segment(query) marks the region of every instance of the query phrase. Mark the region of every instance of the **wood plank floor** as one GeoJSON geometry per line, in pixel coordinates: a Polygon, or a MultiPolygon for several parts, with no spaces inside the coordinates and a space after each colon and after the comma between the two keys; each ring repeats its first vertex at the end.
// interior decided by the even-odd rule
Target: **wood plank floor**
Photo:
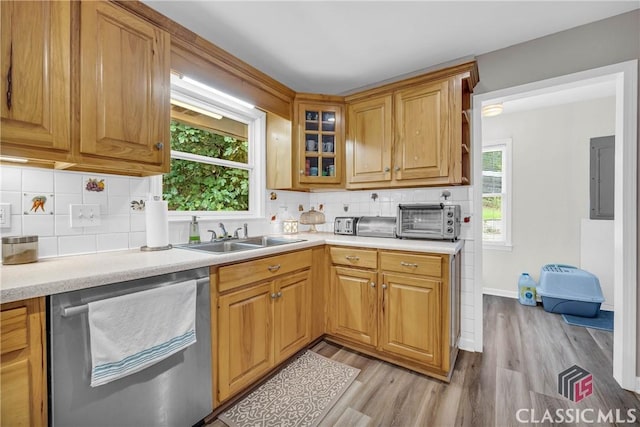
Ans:
{"type": "MultiPolygon", "coordinates": [[[[619,387],[612,377],[612,333],[567,325],[560,316],[544,312],[540,306],[534,308],[520,305],[517,300],[491,296],[484,296],[484,353],[460,352],[451,383],[447,384],[390,364],[326,342],[317,343],[313,350],[334,360],[359,368],[361,372],[356,380],[322,421],[319,427],[340,426],[511,426],[533,425],[517,422],[516,413],[522,407],[530,410],[520,414],[528,418],[534,409],[534,420],[541,420],[547,408],[553,415],[557,409],[599,409],[606,413],[619,408],[624,416],[628,409],[634,408],[639,419],[634,425],[640,425],[640,397],[619,387]],[[557,394],[557,374],[575,363],[593,374],[594,393],[577,404],[557,394]]],[[[208,424],[213,427],[226,426],[220,420],[208,424]]],[[[552,425],[548,422],[535,425],[552,425]]]]}

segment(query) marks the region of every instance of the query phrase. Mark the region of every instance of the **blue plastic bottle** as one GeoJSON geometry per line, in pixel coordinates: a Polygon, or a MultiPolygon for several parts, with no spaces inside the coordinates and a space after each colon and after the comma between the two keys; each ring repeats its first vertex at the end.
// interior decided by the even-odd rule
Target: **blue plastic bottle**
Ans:
{"type": "Polygon", "coordinates": [[[519,302],[524,305],[536,306],[536,282],[530,277],[528,273],[522,273],[520,277],[518,282],[519,294],[519,302]]]}

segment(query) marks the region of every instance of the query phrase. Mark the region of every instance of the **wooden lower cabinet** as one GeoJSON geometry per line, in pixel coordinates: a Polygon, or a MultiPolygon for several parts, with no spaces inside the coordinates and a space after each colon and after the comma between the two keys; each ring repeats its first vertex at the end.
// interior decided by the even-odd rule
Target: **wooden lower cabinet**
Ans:
{"type": "MultiPolygon", "coordinates": [[[[222,294],[217,299],[217,347],[217,359],[213,362],[218,365],[214,379],[217,383],[216,403],[222,402],[242,391],[261,378],[275,366],[297,352],[310,342],[311,332],[311,292],[310,269],[286,274],[273,279],[252,284],[238,290],[222,294]]],[[[221,282],[220,287],[226,286],[221,282]]]]}
{"type": "Polygon", "coordinates": [[[441,335],[441,312],[440,307],[442,282],[436,280],[397,274],[389,274],[382,272],[382,285],[381,326],[379,347],[383,351],[412,359],[438,367],[441,361],[440,351],[441,335]]]}
{"type": "Polygon", "coordinates": [[[0,324],[2,341],[1,345],[0,380],[0,426],[47,426],[47,410],[46,365],[45,302],[43,297],[1,305],[0,324]]]}
{"type": "Polygon", "coordinates": [[[328,338],[340,344],[377,357],[444,380],[449,380],[457,351],[457,340],[459,332],[455,319],[457,315],[451,316],[453,305],[459,304],[459,300],[452,291],[452,279],[457,289],[460,281],[451,277],[451,262],[453,255],[414,253],[340,247],[330,247],[332,261],[328,310],[328,338]],[[346,267],[357,262],[361,267],[346,267]],[[372,253],[377,254],[377,259],[372,257],[372,253]]]}
{"type": "Polygon", "coordinates": [[[331,271],[331,281],[332,303],[330,309],[330,333],[339,336],[361,343],[374,346],[377,344],[377,295],[375,285],[377,273],[373,271],[339,267],[332,266],[331,271]]]}

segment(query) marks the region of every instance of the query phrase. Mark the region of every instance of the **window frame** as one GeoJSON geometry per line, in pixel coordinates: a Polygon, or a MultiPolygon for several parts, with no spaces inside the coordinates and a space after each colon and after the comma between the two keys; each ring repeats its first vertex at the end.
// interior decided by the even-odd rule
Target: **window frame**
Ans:
{"type": "MultiPolygon", "coordinates": [[[[240,100],[235,100],[231,97],[205,85],[179,75],[171,74],[171,98],[216,113],[248,125],[248,163],[244,163],[171,150],[171,158],[179,159],[220,166],[247,170],[249,174],[249,209],[245,211],[169,211],[169,220],[189,220],[194,214],[204,220],[235,219],[265,219],[265,201],[266,163],[265,159],[266,133],[266,113],[240,100]]],[[[162,194],[163,182],[163,175],[156,175],[152,182],[152,194],[162,194]]]]}
{"type": "MultiPolygon", "coordinates": [[[[502,175],[502,193],[484,193],[482,187],[482,183],[480,183],[481,189],[481,197],[496,195],[502,197],[503,240],[484,240],[484,233],[482,233],[483,241],[482,239],[483,248],[488,249],[508,251],[512,251],[512,196],[512,141],[510,138],[502,139],[483,142],[482,149],[482,154],[491,151],[502,151],[503,168],[502,175]]],[[[482,211],[480,217],[483,222],[482,211]]],[[[484,170],[482,174],[484,177],[484,170]]]]}

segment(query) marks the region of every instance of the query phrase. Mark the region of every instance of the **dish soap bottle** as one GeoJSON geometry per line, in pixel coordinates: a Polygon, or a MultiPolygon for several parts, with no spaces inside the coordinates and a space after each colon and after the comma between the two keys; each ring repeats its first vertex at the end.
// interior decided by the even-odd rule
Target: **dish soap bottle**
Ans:
{"type": "Polygon", "coordinates": [[[199,226],[197,220],[197,216],[192,216],[192,219],[189,225],[189,244],[193,244],[200,243],[200,235],[199,226]]]}

